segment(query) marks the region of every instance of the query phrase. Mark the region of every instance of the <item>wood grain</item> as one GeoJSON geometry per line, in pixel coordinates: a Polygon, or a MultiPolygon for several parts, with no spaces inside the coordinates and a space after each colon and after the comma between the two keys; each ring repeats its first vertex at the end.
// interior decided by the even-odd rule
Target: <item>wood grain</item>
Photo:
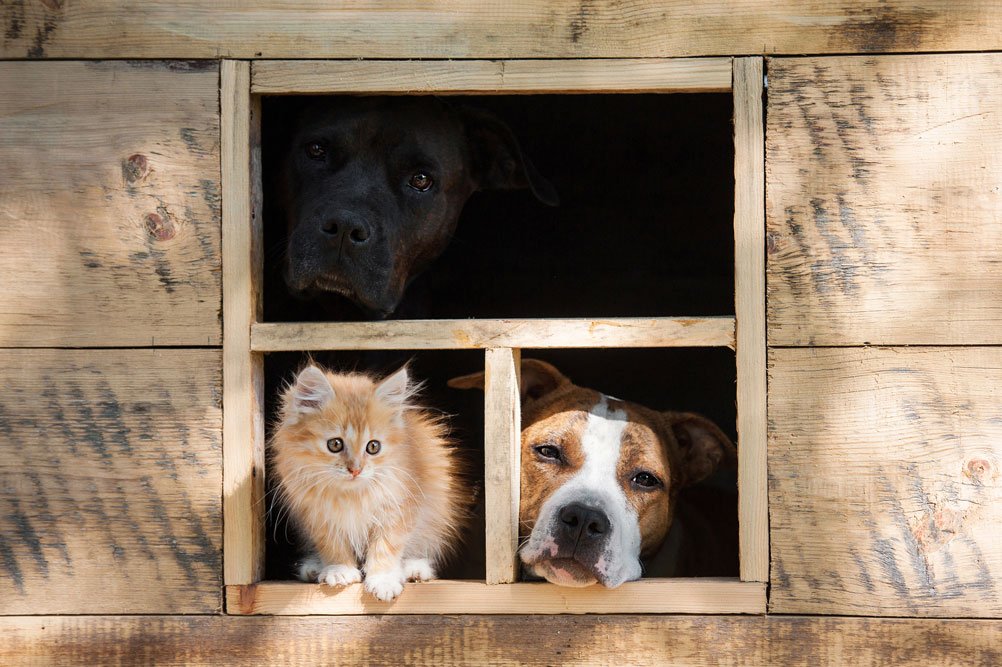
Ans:
{"type": "Polygon", "coordinates": [[[772,54],[1002,50],[1002,8],[996,0],[762,0],[646,0],[581,2],[577,0],[430,3],[413,0],[336,0],[324,3],[259,0],[221,3],[210,0],[147,0],[140,11],[122,0],[80,0],[65,2],[7,2],[0,10],[0,58],[562,58],[575,57],[658,57],[772,54]]]}
{"type": "Polygon", "coordinates": [[[221,608],[220,397],[220,354],[218,350],[0,350],[0,547],[0,610],[3,614],[188,613],[217,613],[221,608]]]}
{"type": "Polygon", "coordinates": [[[534,60],[486,61],[363,61],[357,60],[259,61],[252,65],[252,91],[258,94],[311,94],[337,92],[433,94],[476,94],[617,92],[622,93],[666,92],[717,92],[731,90],[731,58],[705,58],[698,59],[534,60]]]}
{"type": "Polygon", "coordinates": [[[858,348],[854,349],[784,349],[771,351],[769,387],[769,467],[772,563],[770,612],[795,613],[986,617],[1002,615],[1002,420],[998,415],[1002,391],[1002,348],[858,348]]]}
{"type": "Polygon", "coordinates": [[[997,255],[1002,243],[1002,112],[1002,54],[960,54],[947,56],[778,59],[769,62],[767,185],[769,342],[773,345],[819,345],[1002,344],[1002,268],[997,255]]]}
{"type": "Polygon", "coordinates": [[[6,665],[45,664],[105,665],[113,664],[202,665],[234,664],[267,667],[305,664],[438,666],[456,664],[535,666],[569,664],[586,666],[611,664],[712,666],[723,665],[842,666],[988,666],[1002,663],[1002,621],[739,616],[667,616],[595,615],[540,618],[535,616],[357,617],[202,617],[160,616],[138,617],[20,617],[0,619],[0,662],[6,665]]]}
{"type": "Polygon", "coordinates": [[[403,593],[391,603],[378,601],[357,585],[337,589],[321,585],[283,582],[265,582],[253,586],[227,586],[227,612],[231,614],[264,614],[287,615],[315,614],[527,614],[662,613],[743,614],[765,614],[766,596],[764,583],[726,580],[674,578],[628,582],[613,590],[595,585],[584,588],[562,587],[546,583],[519,583],[499,585],[469,581],[436,581],[418,584],[407,584],[403,593]]]}
{"type": "Polygon", "coordinates": [[[520,377],[521,359],[520,350],[507,348],[485,350],[485,438],[484,442],[486,553],[486,584],[507,584],[518,580],[519,567],[517,553],[519,525],[521,430],[520,377]]]}
{"type": "Polygon", "coordinates": [[[626,347],[734,347],[734,317],[705,317],[700,318],[612,318],[599,320],[577,319],[467,320],[408,320],[343,323],[259,323],[252,326],[251,349],[260,352],[353,349],[483,349],[494,347],[571,348],[626,347]]]}
{"type": "Polygon", "coordinates": [[[765,246],[764,197],[764,132],[762,108],[763,63],[761,58],[739,58],[734,60],[735,215],[734,220],[735,248],[736,390],[739,459],[738,464],[740,567],[741,579],[745,581],[768,581],[769,558],[768,525],[766,388],[765,246]]]}
{"type": "MultiPolygon", "coordinates": [[[[218,345],[220,341],[220,231],[218,68],[215,63],[0,62],[0,227],[3,245],[0,261],[0,347],[85,346],[218,345]]],[[[16,8],[6,4],[0,15],[16,8]]]]}
{"type": "Polygon", "coordinates": [[[250,351],[250,327],[260,316],[262,226],[259,193],[253,185],[260,182],[260,98],[250,98],[250,63],[226,60],[221,67],[222,175],[224,198],[223,263],[224,344],[223,357],[224,409],[224,481],[223,485],[225,578],[227,584],[249,584],[262,579],[264,567],[264,386],[263,357],[250,351]]]}

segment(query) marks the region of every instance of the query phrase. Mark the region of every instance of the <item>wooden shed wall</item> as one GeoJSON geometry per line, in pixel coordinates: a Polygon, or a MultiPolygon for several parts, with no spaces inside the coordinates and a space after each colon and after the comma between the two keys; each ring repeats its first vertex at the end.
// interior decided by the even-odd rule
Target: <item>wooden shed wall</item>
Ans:
{"type": "Polygon", "coordinates": [[[331,3],[322,9],[297,3],[38,1],[0,4],[0,123],[0,570],[0,663],[207,663],[225,658],[250,664],[307,661],[553,663],[601,664],[628,655],[631,662],[706,664],[999,664],[999,620],[875,619],[785,615],[1002,617],[998,393],[998,231],[1002,216],[1002,56],[991,54],[770,57],[766,142],[771,614],[763,617],[561,617],[544,621],[534,617],[232,618],[222,612],[220,180],[219,58],[539,58],[896,53],[1002,50],[1002,6],[993,0],[806,2],[759,0],[513,3],[331,3]]]}

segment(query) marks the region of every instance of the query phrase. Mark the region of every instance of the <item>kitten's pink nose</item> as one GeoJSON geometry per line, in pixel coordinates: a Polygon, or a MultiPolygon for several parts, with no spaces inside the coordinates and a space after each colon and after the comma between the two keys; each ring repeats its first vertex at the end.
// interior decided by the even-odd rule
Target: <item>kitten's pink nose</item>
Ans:
{"type": "Polygon", "coordinates": [[[352,478],[356,478],[361,472],[361,468],[357,468],[359,469],[349,467],[348,470],[352,477],[352,478]]]}

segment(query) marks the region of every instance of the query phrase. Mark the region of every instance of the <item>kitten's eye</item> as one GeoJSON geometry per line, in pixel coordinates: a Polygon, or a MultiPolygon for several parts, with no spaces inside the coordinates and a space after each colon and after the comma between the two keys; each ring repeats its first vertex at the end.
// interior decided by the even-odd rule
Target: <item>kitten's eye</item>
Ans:
{"type": "Polygon", "coordinates": [[[631,481],[637,486],[646,489],[651,489],[656,488],[662,485],[661,481],[653,474],[645,471],[643,471],[636,474],[631,481]]]}
{"type": "Polygon", "coordinates": [[[327,447],[331,453],[340,453],[344,448],[344,442],[342,438],[332,438],[327,441],[327,447]]]}
{"type": "Polygon", "coordinates": [[[370,440],[366,446],[366,452],[371,455],[377,454],[381,449],[381,443],[377,440],[370,440]]]}
{"type": "Polygon", "coordinates": [[[312,159],[317,160],[323,159],[326,154],[326,148],[321,142],[312,142],[306,146],[307,155],[312,159]]]}
{"type": "Polygon", "coordinates": [[[410,187],[420,192],[427,192],[432,186],[434,181],[430,176],[423,172],[417,172],[410,177],[408,184],[410,187]]]}
{"type": "Polygon", "coordinates": [[[553,445],[538,445],[532,448],[540,458],[555,460],[557,461],[561,460],[561,456],[560,449],[553,445]]]}

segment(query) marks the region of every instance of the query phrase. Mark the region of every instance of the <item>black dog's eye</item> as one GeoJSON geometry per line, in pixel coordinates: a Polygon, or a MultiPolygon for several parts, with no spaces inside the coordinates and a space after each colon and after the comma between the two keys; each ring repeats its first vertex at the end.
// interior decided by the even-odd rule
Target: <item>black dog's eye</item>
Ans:
{"type": "Polygon", "coordinates": [[[335,453],[340,453],[344,448],[344,443],[343,439],[339,438],[332,438],[327,441],[327,447],[330,452],[335,453]]]}
{"type": "Polygon", "coordinates": [[[552,445],[538,445],[533,447],[533,449],[540,457],[559,461],[561,458],[560,448],[552,445]]]}
{"type": "Polygon", "coordinates": [[[326,148],[321,142],[313,142],[307,145],[306,150],[308,156],[312,159],[318,160],[324,158],[326,154],[326,148]]]}
{"type": "Polygon", "coordinates": [[[643,488],[655,488],[661,486],[661,481],[654,475],[648,472],[645,471],[638,473],[630,480],[636,485],[643,488]]]}
{"type": "Polygon", "coordinates": [[[412,175],[408,181],[408,185],[417,191],[424,192],[428,191],[433,186],[433,180],[430,176],[423,172],[419,172],[412,175]]]}
{"type": "Polygon", "coordinates": [[[371,455],[376,455],[381,449],[381,443],[377,440],[370,440],[366,446],[366,452],[371,455]]]}

